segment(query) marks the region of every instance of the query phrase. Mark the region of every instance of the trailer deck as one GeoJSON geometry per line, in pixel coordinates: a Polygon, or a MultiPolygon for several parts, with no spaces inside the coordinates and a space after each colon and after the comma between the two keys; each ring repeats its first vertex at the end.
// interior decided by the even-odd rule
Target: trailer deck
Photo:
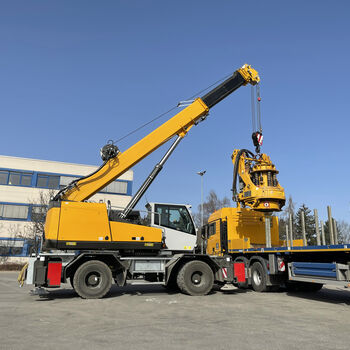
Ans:
{"type": "Polygon", "coordinates": [[[313,252],[345,252],[350,253],[350,244],[340,244],[336,245],[324,245],[306,246],[284,247],[273,247],[269,248],[263,247],[259,248],[237,249],[229,249],[229,253],[268,253],[274,252],[287,253],[313,252]]]}

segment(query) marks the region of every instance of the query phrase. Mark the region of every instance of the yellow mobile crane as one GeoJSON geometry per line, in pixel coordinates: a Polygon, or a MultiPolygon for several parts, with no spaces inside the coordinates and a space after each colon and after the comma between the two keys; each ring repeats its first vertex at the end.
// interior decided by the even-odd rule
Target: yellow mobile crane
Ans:
{"type": "Polygon", "coordinates": [[[101,298],[109,291],[113,279],[119,286],[135,283],[162,283],[168,287],[178,287],[182,292],[192,295],[205,295],[212,289],[213,283],[233,283],[237,279],[231,257],[227,256],[212,256],[205,254],[197,254],[194,250],[197,238],[197,233],[193,219],[189,211],[189,206],[163,203],[149,203],[147,207],[150,219],[150,226],[139,225],[129,221],[131,211],[162,168],[165,162],[189,130],[195,125],[207,117],[209,109],[240,87],[247,84],[256,85],[260,79],[257,72],[250,65],[244,65],[225,81],[202,97],[195,100],[187,107],[124,152],[120,152],[114,144],[107,144],[101,151],[104,164],[92,174],[73,182],[57,194],[50,203],[45,225],[44,251],[37,256],[30,258],[26,274],[21,273],[20,282],[26,277],[26,284],[35,284],[37,293],[45,293],[44,288],[58,287],[69,279],[76,292],[83,298],[101,298]],[[123,211],[116,214],[104,203],[92,203],[85,201],[174,136],[174,142],[123,211]]]}
{"type": "Polygon", "coordinates": [[[152,250],[156,251],[165,247],[161,228],[136,225],[125,220],[164,165],[166,161],[179,143],[192,127],[207,117],[209,109],[240,87],[249,84],[256,85],[260,80],[258,73],[249,65],[245,64],[226,80],[202,97],[194,100],[191,104],[125,151],[121,152],[115,144],[107,144],[101,151],[101,155],[104,162],[100,168],[90,175],[73,182],[57,194],[50,203],[45,225],[44,249],[82,250],[87,249],[137,250],[152,250]],[[113,221],[109,219],[110,208],[107,208],[105,203],[97,203],[85,202],[92,196],[173,137],[175,140],[160,162],[152,172],[124,210],[118,216],[117,220],[113,221]]]}

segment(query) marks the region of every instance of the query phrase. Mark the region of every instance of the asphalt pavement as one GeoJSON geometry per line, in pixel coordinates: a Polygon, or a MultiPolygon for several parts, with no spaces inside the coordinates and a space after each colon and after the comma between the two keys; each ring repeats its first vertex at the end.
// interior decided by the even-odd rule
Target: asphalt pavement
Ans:
{"type": "Polygon", "coordinates": [[[0,349],[142,349],[257,349],[261,350],[282,349],[350,349],[350,291],[338,288],[324,288],[316,293],[306,294],[289,293],[285,291],[274,293],[257,293],[250,290],[235,290],[223,292],[216,288],[209,296],[193,297],[177,293],[170,293],[160,285],[129,286],[122,288],[114,287],[106,298],[99,300],[83,300],[67,285],[51,291],[48,297],[29,296],[30,286],[19,288],[16,281],[17,272],[0,272],[0,349]]]}

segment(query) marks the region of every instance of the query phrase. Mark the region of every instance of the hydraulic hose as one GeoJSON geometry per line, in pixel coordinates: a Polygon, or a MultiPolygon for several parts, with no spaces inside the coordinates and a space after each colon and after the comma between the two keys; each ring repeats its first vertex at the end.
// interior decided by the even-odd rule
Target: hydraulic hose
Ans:
{"type": "Polygon", "coordinates": [[[107,160],[103,162],[103,163],[98,169],[91,173],[83,177],[81,177],[73,181],[63,188],[53,197],[53,201],[57,201],[61,199],[61,194],[65,192],[74,186],[76,182],[87,178],[93,175],[103,168],[108,161],[109,160],[107,160]]]}
{"type": "Polygon", "coordinates": [[[237,182],[238,168],[240,157],[245,153],[254,158],[255,156],[252,152],[246,149],[240,149],[238,153],[235,160],[233,174],[233,185],[232,183],[233,200],[237,201],[237,182]]]}

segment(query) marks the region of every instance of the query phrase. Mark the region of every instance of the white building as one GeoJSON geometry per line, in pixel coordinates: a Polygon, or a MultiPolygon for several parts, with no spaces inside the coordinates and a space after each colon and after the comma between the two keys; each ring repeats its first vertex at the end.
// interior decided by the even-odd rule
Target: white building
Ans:
{"type": "MultiPolygon", "coordinates": [[[[89,174],[97,170],[96,166],[23,158],[4,156],[0,156],[0,255],[24,256],[28,254],[24,246],[26,242],[22,239],[13,239],[19,235],[25,235],[31,225],[32,217],[41,210],[40,199],[40,193],[47,197],[49,192],[53,190],[57,191],[68,184],[75,179],[89,174]]],[[[110,200],[113,207],[118,207],[123,208],[127,205],[131,198],[133,177],[133,171],[128,171],[115,181],[89,199],[89,200],[97,202],[110,200]]]]}

